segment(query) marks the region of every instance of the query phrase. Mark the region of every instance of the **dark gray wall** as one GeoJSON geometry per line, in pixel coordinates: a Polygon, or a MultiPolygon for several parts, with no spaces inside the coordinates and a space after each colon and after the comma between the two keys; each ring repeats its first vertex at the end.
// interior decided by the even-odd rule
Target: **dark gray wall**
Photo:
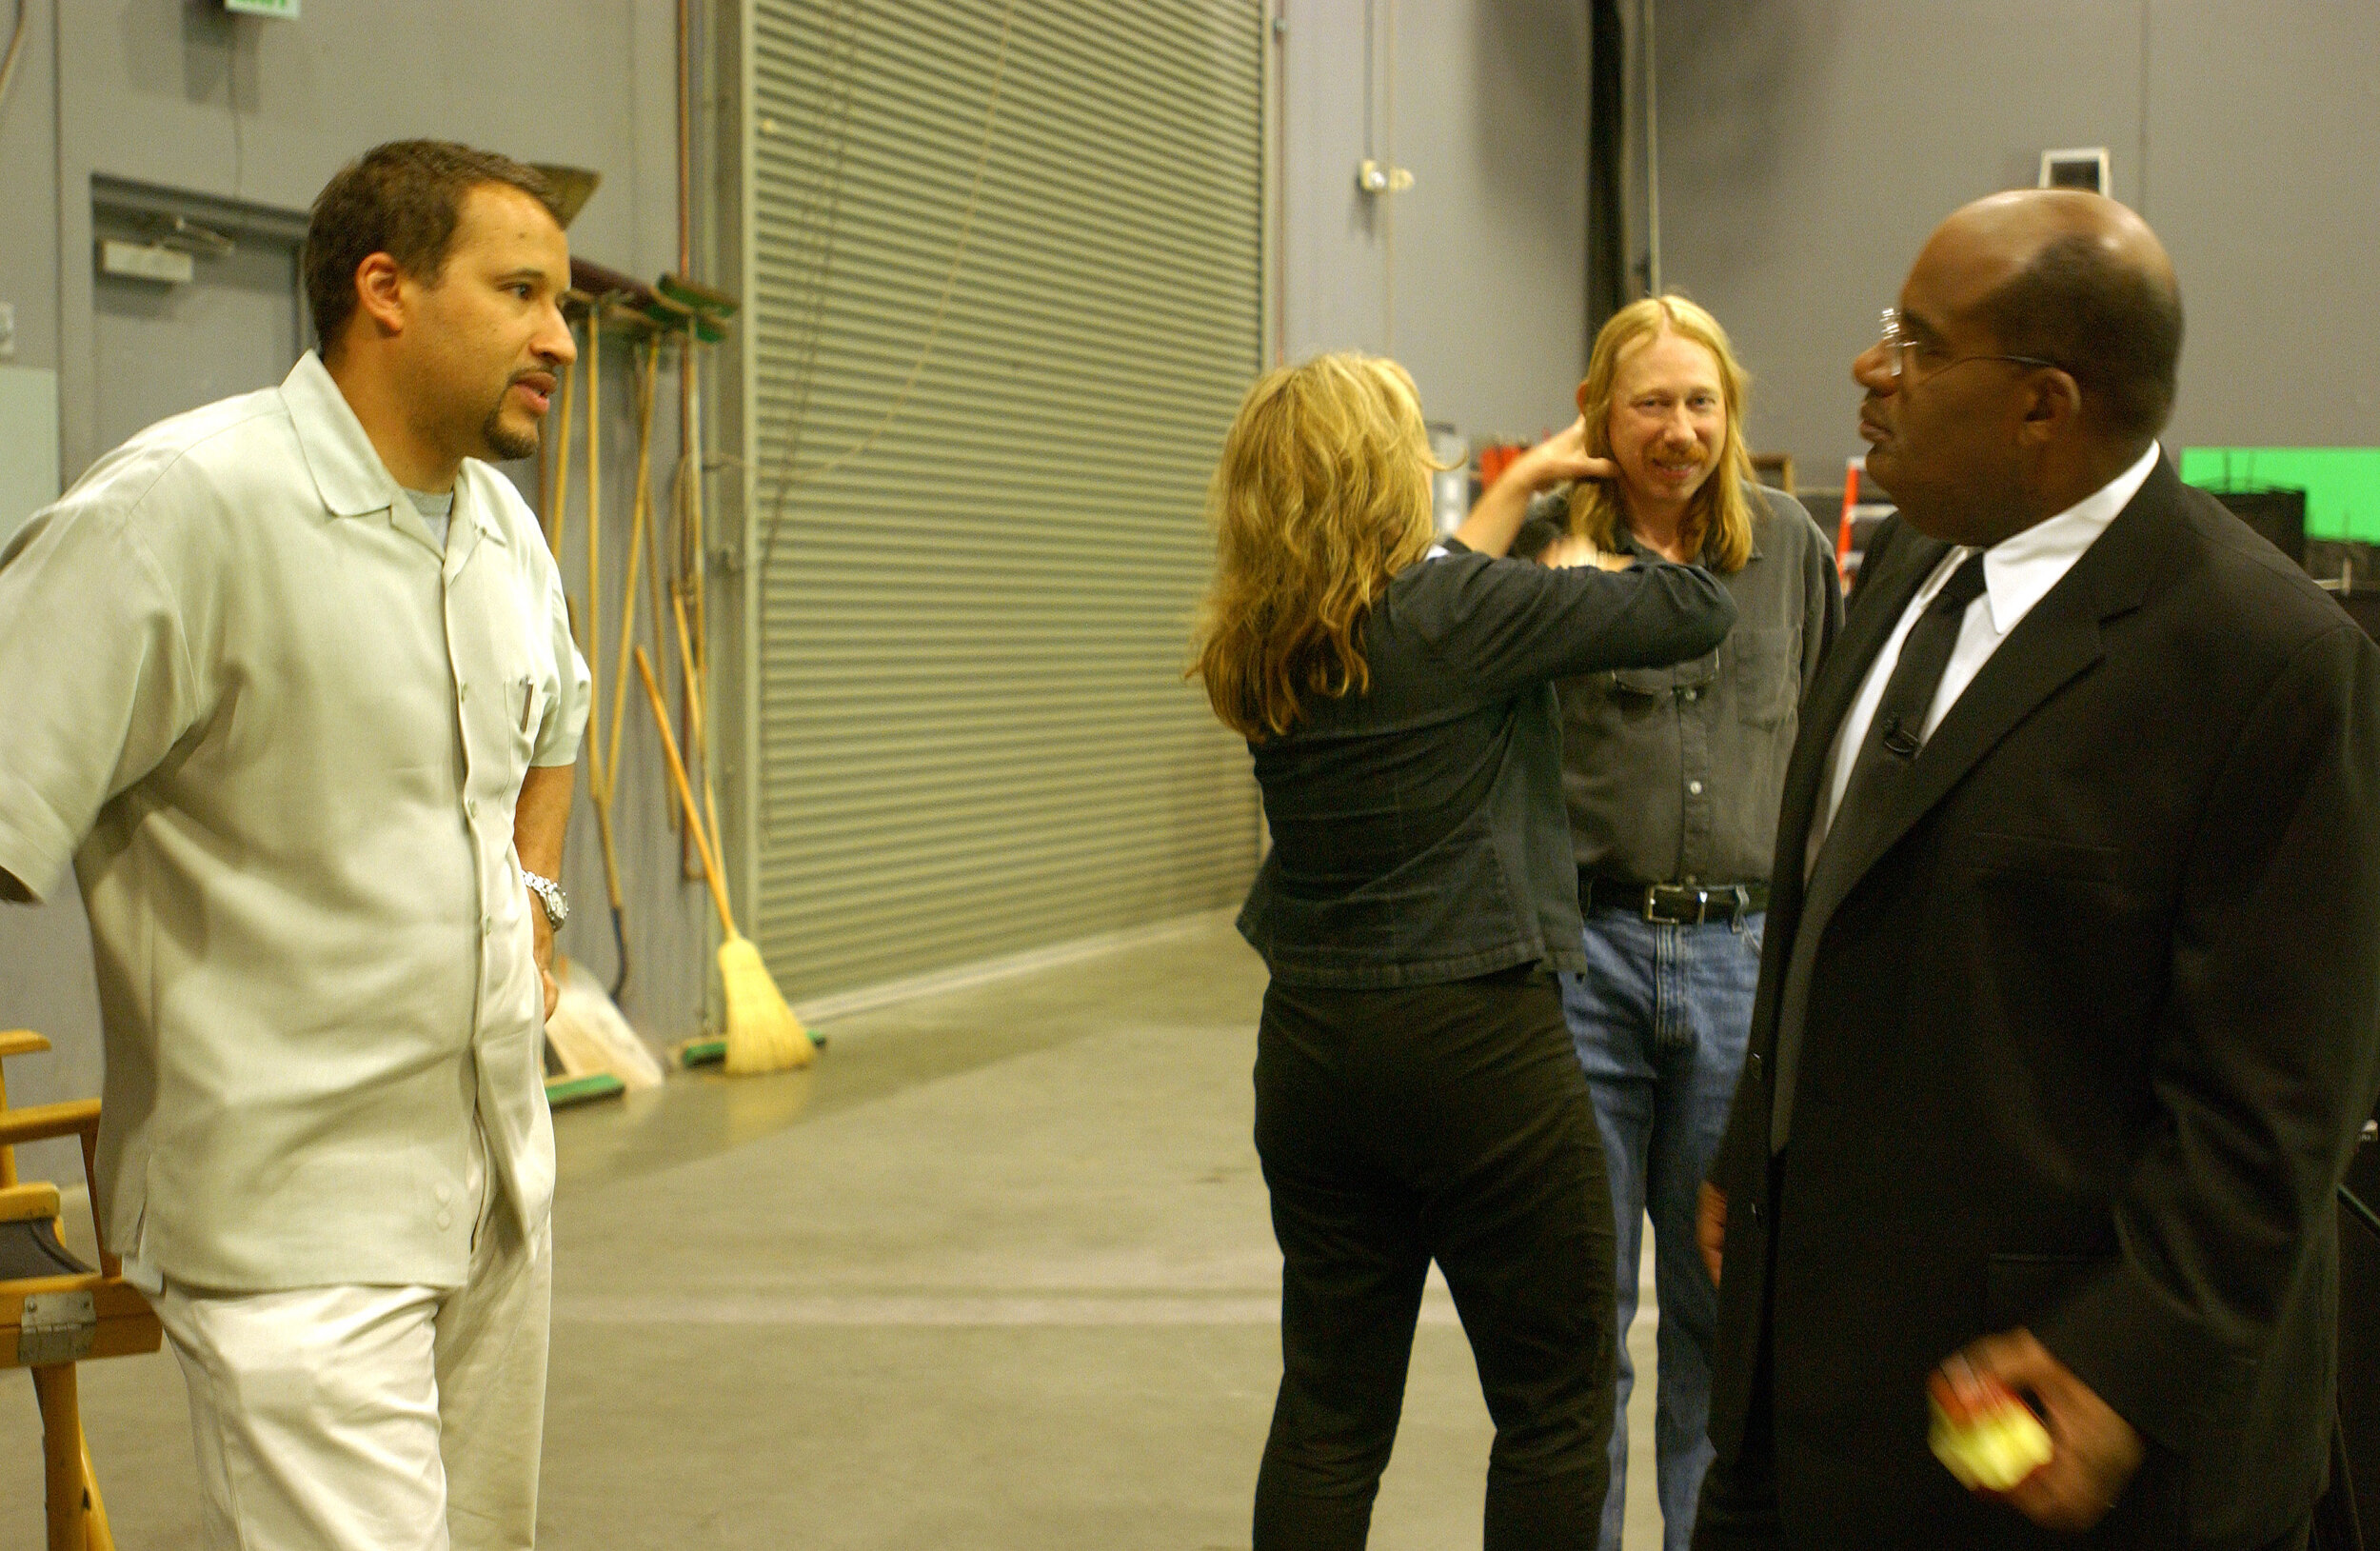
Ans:
{"type": "Polygon", "coordinates": [[[2361,0],[2128,0],[2079,6],[2057,0],[1804,0],[1754,7],[1720,0],[1659,0],[1656,15],[1665,281],[1714,308],[1755,377],[1751,427],[1755,448],[1793,452],[1804,486],[1839,485],[1844,457],[1858,450],[1849,360],[1869,341],[1926,233],[1958,204],[1999,189],[2033,184],[2043,149],[2108,146],[2113,195],[2142,211],[2173,253],[2190,312],[2181,397],[2167,444],[2370,445],[2380,402],[2380,310],[2370,304],[2370,255],[2380,249],[2380,209],[2370,171],[2380,152],[2380,9],[2361,0]]]}
{"type": "MultiPolygon", "coordinates": [[[[339,165],[382,140],[423,134],[481,144],[523,158],[593,168],[604,183],[569,231],[574,253],[646,278],[676,266],[674,8],[664,0],[541,0],[495,5],[453,0],[308,5],[298,22],[228,17],[213,0],[29,0],[31,29],[14,85],[0,108],[0,185],[11,197],[0,231],[0,300],[16,306],[19,366],[58,371],[62,477],[69,483],[98,453],[90,180],[95,173],[302,212],[339,165]]],[[[675,1039],[696,1031],[708,974],[702,894],[679,879],[674,837],[664,832],[647,723],[631,722],[620,802],[637,965],[624,1009],[649,1039],[675,1039]]],[[[69,882],[64,901],[38,910],[0,907],[0,1027],[35,1026],[59,1043],[58,1054],[10,1063],[11,1099],[37,1102],[97,1092],[100,1062],[86,927],[69,882]]],[[[582,796],[564,880],[584,909],[563,941],[608,979],[613,958],[593,827],[582,796]]],[[[633,472],[631,417],[624,373],[606,385],[606,533],[622,534],[633,472]]],[[[676,454],[673,382],[664,376],[655,466],[664,479],[676,454]]],[[[72,1153],[48,1147],[28,1162],[53,1178],[80,1177],[72,1153]]],[[[564,566],[572,587],[583,587],[583,552],[572,543],[564,566]]],[[[606,549],[606,571],[616,579],[625,558],[606,549]]],[[[534,493],[533,467],[514,470],[534,493]]]]}
{"type": "Polygon", "coordinates": [[[1330,348],[1359,348],[1398,358],[1416,377],[1426,413],[1473,436],[1530,437],[1563,425],[1584,359],[1585,7],[1565,0],[1284,0],[1281,65],[1284,238],[1281,327],[1289,359],[1330,348]],[[1373,199],[1359,193],[1354,179],[1366,151],[1366,25],[1372,29],[1374,142],[1416,177],[1411,190],[1373,199]],[[1395,21],[1393,91],[1390,88],[1391,18],[1395,21]]]}

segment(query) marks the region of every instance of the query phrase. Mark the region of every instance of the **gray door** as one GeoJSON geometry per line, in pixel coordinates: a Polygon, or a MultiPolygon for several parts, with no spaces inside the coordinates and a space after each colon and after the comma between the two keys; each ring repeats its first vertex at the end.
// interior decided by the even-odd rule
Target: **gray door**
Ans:
{"type": "MultiPolygon", "coordinates": [[[[306,343],[296,255],[304,228],[300,216],[100,178],[93,189],[94,235],[148,244],[160,241],[193,257],[193,279],[172,286],[101,272],[93,250],[98,445],[109,450],[155,421],[222,398],[281,382],[306,343]]],[[[40,1103],[98,1094],[102,1069],[99,1023],[87,919],[70,873],[42,907],[0,906],[0,1028],[30,1027],[50,1038],[57,1053],[11,1062],[10,1102],[40,1103]]],[[[22,1161],[29,1176],[73,1185],[83,1179],[80,1155],[70,1141],[26,1148],[22,1161]]]]}
{"type": "Polygon", "coordinates": [[[160,419],[238,393],[279,384],[308,342],[297,268],[303,217],[102,180],[94,194],[94,236],[163,244],[192,258],[193,278],[174,285],[95,271],[93,293],[97,442],[108,450],[160,419]]]}

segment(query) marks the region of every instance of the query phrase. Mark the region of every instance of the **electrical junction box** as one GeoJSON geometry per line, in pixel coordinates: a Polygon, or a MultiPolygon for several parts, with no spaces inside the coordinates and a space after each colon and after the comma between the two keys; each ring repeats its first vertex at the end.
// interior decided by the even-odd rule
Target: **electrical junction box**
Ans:
{"type": "Polygon", "coordinates": [[[105,274],[177,285],[190,282],[194,274],[194,259],[190,253],[156,245],[147,245],[107,237],[100,244],[100,269],[105,274]]]}

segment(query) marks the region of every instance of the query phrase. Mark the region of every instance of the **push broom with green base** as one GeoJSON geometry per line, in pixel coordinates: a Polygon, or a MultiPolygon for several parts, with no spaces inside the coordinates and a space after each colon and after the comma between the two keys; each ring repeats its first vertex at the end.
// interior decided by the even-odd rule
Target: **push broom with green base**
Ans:
{"type": "Polygon", "coordinates": [[[725,1014],[725,1070],[732,1074],[757,1074],[807,1065],[816,1056],[813,1042],[778,989],[756,946],[737,931],[710,838],[706,835],[670,725],[664,700],[644,648],[639,645],[632,653],[652,707],[668,768],[696,840],[697,851],[726,938],[716,956],[723,984],[725,1014]]]}

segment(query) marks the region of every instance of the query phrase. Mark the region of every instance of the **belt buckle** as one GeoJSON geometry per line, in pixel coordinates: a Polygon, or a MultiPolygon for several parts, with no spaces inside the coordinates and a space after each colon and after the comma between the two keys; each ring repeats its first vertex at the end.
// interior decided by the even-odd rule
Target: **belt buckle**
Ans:
{"type": "Polygon", "coordinates": [[[1690,885],[1657,884],[1647,886],[1643,909],[1644,919],[1650,924],[1698,924],[1698,914],[1702,906],[1701,890],[1690,885]],[[1667,913],[1661,913],[1665,905],[1665,895],[1668,901],[1676,901],[1681,896],[1694,899],[1696,917],[1692,922],[1686,918],[1682,903],[1666,904],[1667,913]]]}
{"type": "Polygon", "coordinates": [[[1717,887],[1696,885],[1654,885],[1647,887],[1643,910],[1644,919],[1650,924],[1704,925],[1712,921],[1711,910],[1715,903],[1723,906],[1729,922],[1739,925],[1749,906],[1749,890],[1741,884],[1717,887]],[[1665,894],[1676,902],[1670,915],[1656,914],[1665,894]],[[1684,901],[1692,901],[1691,914],[1687,909],[1684,901]]]}

